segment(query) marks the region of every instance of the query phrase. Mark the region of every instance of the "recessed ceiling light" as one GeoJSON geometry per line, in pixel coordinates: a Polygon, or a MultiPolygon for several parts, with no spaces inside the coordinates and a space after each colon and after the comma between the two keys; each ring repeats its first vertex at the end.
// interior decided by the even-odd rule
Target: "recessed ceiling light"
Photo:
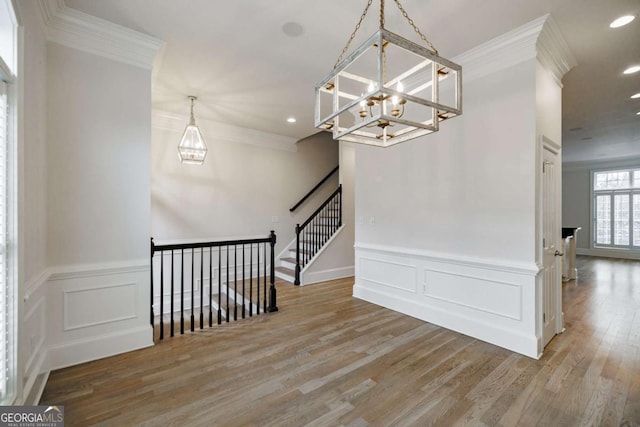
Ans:
{"type": "Polygon", "coordinates": [[[640,111],[636,113],[636,115],[640,115],[640,111]]]}
{"type": "Polygon", "coordinates": [[[287,118],[287,122],[290,123],[296,123],[296,118],[292,117],[288,117],[290,118],[287,118]]]}
{"type": "Polygon", "coordinates": [[[632,74],[637,72],[640,71],[640,65],[635,65],[626,69],[623,73],[626,74],[632,74]]]}
{"type": "Polygon", "coordinates": [[[635,99],[640,98],[640,93],[637,93],[633,95],[629,98],[635,99]]]}
{"type": "Polygon", "coordinates": [[[634,20],[636,16],[630,15],[625,15],[614,20],[610,25],[611,28],[616,28],[621,27],[628,24],[634,20]]]}

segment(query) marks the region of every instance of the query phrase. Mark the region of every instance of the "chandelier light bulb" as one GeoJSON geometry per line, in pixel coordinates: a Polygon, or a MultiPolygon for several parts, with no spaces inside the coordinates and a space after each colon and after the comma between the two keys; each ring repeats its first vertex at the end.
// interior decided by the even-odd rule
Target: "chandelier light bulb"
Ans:
{"type": "Polygon", "coordinates": [[[373,81],[371,81],[368,87],[368,92],[372,92],[376,89],[376,85],[374,85],[373,81]]]}
{"type": "Polygon", "coordinates": [[[401,81],[398,81],[397,86],[397,88],[396,88],[398,92],[403,92],[404,90],[404,89],[403,85],[401,81]]]}

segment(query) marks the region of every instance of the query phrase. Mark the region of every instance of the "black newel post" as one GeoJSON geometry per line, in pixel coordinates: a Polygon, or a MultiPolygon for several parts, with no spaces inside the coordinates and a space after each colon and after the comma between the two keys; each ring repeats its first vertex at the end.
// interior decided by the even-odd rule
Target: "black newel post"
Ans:
{"type": "Polygon", "coordinates": [[[275,276],[275,251],[276,237],[275,232],[271,229],[270,236],[270,249],[271,253],[270,272],[270,282],[269,303],[268,312],[274,312],[278,311],[276,299],[275,276]]]}
{"type": "Polygon", "coordinates": [[[294,285],[300,285],[300,273],[301,269],[300,264],[300,226],[298,223],[296,226],[296,257],[295,276],[294,285]]]}
{"type": "Polygon", "coordinates": [[[339,213],[338,228],[342,226],[342,186],[340,183],[339,188],[339,213]]]}
{"type": "Polygon", "coordinates": [[[153,265],[153,258],[155,250],[155,246],[153,240],[153,236],[150,239],[150,323],[153,327],[154,323],[154,312],[153,305],[154,293],[153,286],[154,288],[153,265]]]}

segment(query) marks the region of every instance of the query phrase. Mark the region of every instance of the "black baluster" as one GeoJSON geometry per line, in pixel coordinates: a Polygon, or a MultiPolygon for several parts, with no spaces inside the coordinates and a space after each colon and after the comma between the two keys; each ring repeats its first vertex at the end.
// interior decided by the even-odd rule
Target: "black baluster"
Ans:
{"type": "Polygon", "coordinates": [[[245,295],[245,275],[246,271],[245,256],[245,246],[243,243],[242,248],[242,317],[244,320],[246,311],[245,308],[246,304],[245,295]]]}
{"type": "Polygon", "coordinates": [[[264,265],[263,288],[263,312],[264,314],[267,310],[267,256],[266,243],[263,243],[264,265]]]}
{"type": "Polygon", "coordinates": [[[221,254],[222,250],[220,246],[217,246],[219,255],[218,260],[218,324],[219,326],[222,322],[222,313],[221,309],[222,305],[221,300],[221,254]]]}
{"type": "Polygon", "coordinates": [[[238,320],[237,319],[237,297],[238,299],[237,290],[237,247],[238,246],[234,245],[234,321],[238,320]]]}
{"type": "Polygon", "coordinates": [[[160,340],[164,339],[164,320],[163,322],[164,314],[163,294],[164,288],[163,290],[164,278],[164,252],[160,250],[160,260],[161,264],[160,271],[160,292],[159,296],[160,300],[160,340]]]}
{"type": "Polygon", "coordinates": [[[204,248],[201,248],[200,273],[200,329],[203,329],[204,317],[203,312],[203,308],[204,300],[203,302],[204,290],[204,279],[203,272],[204,274],[203,265],[204,262],[203,257],[203,252],[204,248]]]}
{"type": "Polygon", "coordinates": [[[154,275],[153,260],[155,249],[153,238],[150,238],[150,254],[151,252],[150,261],[150,285],[151,283],[150,292],[150,323],[153,329],[154,323],[154,275]]]}
{"type": "Polygon", "coordinates": [[[227,324],[230,320],[229,301],[229,245],[227,245],[226,248],[226,302],[226,320],[227,324]]]}
{"type": "Polygon", "coordinates": [[[171,293],[170,308],[171,312],[170,325],[171,329],[170,332],[170,336],[173,337],[174,335],[174,252],[172,249],[171,254],[171,293]]]}
{"type": "Polygon", "coordinates": [[[250,275],[249,289],[250,293],[249,304],[249,316],[252,317],[253,315],[253,298],[252,300],[253,294],[253,265],[252,261],[253,257],[253,244],[250,244],[250,261],[249,265],[250,275]]]}
{"type": "Polygon", "coordinates": [[[194,281],[195,283],[194,274],[194,259],[195,257],[194,252],[194,248],[192,248],[191,252],[191,314],[190,318],[191,324],[191,331],[192,333],[195,329],[194,330],[195,325],[194,310],[194,301],[195,297],[194,292],[194,281]]]}
{"type": "Polygon", "coordinates": [[[212,297],[213,279],[212,258],[213,247],[209,247],[210,254],[209,265],[210,263],[209,274],[209,327],[212,327],[213,323],[212,314],[213,316],[212,307],[212,297]]]}
{"type": "Polygon", "coordinates": [[[256,288],[257,292],[256,305],[256,315],[260,314],[260,245],[258,242],[256,251],[257,255],[257,284],[256,288]]]}
{"type": "Polygon", "coordinates": [[[180,331],[181,334],[184,334],[184,249],[182,249],[181,252],[181,295],[180,300],[181,308],[180,331]]]}

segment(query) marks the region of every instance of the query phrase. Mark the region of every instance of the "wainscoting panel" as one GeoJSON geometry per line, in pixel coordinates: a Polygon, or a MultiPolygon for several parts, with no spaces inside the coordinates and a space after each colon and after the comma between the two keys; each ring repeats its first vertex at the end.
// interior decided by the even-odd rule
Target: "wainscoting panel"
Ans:
{"type": "Polygon", "coordinates": [[[148,261],[142,260],[117,264],[92,265],[57,268],[52,273],[47,283],[48,313],[47,333],[49,344],[49,355],[52,368],[57,369],[153,345],[152,328],[149,322],[149,270],[148,261]]]}
{"type": "Polygon", "coordinates": [[[464,258],[403,248],[356,244],[356,281],[353,292],[353,296],[373,303],[479,339],[537,359],[541,354],[540,338],[541,332],[537,317],[541,318],[537,292],[539,268],[534,263],[500,262],[495,260],[464,258]]]}
{"type": "Polygon", "coordinates": [[[103,286],[93,287],[63,291],[64,297],[64,331],[76,329],[84,328],[136,318],[138,305],[136,283],[120,284],[116,283],[103,286]],[[104,304],[108,301],[118,301],[118,304],[104,304]]]}
{"type": "Polygon", "coordinates": [[[413,293],[417,293],[417,270],[415,265],[400,262],[393,260],[384,260],[377,258],[368,258],[363,256],[360,260],[359,278],[372,284],[388,288],[392,288],[413,293]]]}
{"type": "Polygon", "coordinates": [[[425,274],[425,296],[445,302],[468,308],[517,320],[522,320],[522,294],[521,285],[496,281],[460,274],[456,274],[426,269],[425,274]]]}

